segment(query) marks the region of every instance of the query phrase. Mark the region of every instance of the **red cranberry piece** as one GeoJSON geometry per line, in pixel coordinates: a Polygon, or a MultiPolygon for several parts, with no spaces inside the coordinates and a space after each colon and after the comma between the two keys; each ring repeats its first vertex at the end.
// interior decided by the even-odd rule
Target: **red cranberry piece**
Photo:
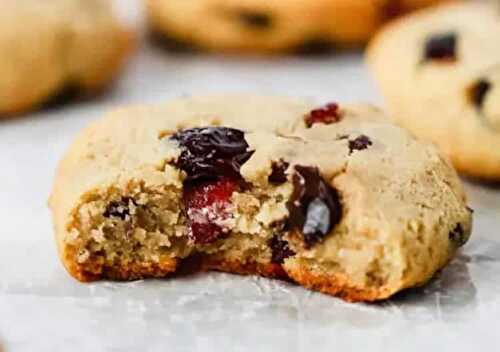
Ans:
{"type": "Polygon", "coordinates": [[[182,149],[181,154],[176,163],[178,167],[187,173],[187,180],[190,181],[200,179],[214,179],[218,176],[239,177],[239,172],[241,167],[252,155],[254,151],[248,151],[249,146],[244,137],[244,132],[236,129],[224,127],[204,127],[181,130],[170,138],[177,141],[182,149]]]}
{"type": "Polygon", "coordinates": [[[354,150],[356,150],[360,151],[366,149],[373,144],[369,137],[365,135],[360,135],[360,136],[353,140],[349,140],[349,149],[351,154],[354,150]]]}
{"type": "Polygon", "coordinates": [[[287,207],[289,211],[289,218],[286,226],[288,230],[299,230],[302,234],[306,248],[310,248],[316,243],[322,240],[340,221],[342,213],[342,208],[337,191],[326,183],[320,174],[318,169],[313,167],[295,166],[295,172],[293,176],[293,181],[294,189],[291,198],[287,203],[287,207]]]}
{"type": "Polygon", "coordinates": [[[272,251],[272,255],[271,262],[275,264],[283,264],[285,259],[295,255],[295,253],[289,246],[288,242],[278,235],[274,235],[269,242],[269,246],[272,251]]]}
{"type": "Polygon", "coordinates": [[[471,101],[475,106],[477,109],[481,110],[484,104],[485,99],[488,93],[492,87],[492,85],[489,81],[485,79],[481,79],[471,87],[469,92],[471,101]]]}
{"type": "Polygon", "coordinates": [[[452,61],[456,61],[456,49],[457,37],[455,33],[445,33],[430,37],[426,42],[425,46],[424,59],[427,60],[452,61]]]}
{"type": "Polygon", "coordinates": [[[309,128],[316,123],[329,124],[334,123],[340,121],[341,117],[339,109],[339,105],[335,103],[330,103],[322,107],[311,111],[305,118],[305,122],[307,127],[309,128]]]}
{"type": "Polygon", "coordinates": [[[238,181],[231,178],[222,177],[215,180],[191,183],[185,185],[183,198],[188,220],[188,236],[195,244],[208,244],[213,242],[228,232],[224,227],[224,221],[230,219],[231,215],[227,208],[231,205],[230,199],[232,194],[239,188],[238,181]]]}
{"type": "Polygon", "coordinates": [[[286,171],[289,167],[289,163],[281,159],[277,162],[273,162],[272,165],[272,172],[270,176],[268,178],[269,182],[273,184],[282,184],[286,182],[287,180],[286,171]]]}

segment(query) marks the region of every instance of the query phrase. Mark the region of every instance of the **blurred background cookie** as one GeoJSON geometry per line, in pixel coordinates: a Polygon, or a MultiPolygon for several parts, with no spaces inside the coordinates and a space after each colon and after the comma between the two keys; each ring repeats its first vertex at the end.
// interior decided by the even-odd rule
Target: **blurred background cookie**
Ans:
{"type": "Polygon", "coordinates": [[[132,46],[133,36],[118,23],[113,14],[111,3],[106,0],[54,0],[48,1],[28,0],[0,1],[0,117],[32,109],[65,95],[83,95],[95,93],[105,86],[116,74],[132,46]]]}
{"type": "Polygon", "coordinates": [[[374,39],[368,54],[368,62],[387,102],[388,108],[394,118],[402,125],[421,137],[437,143],[451,158],[457,169],[464,174],[483,179],[500,180],[500,13],[492,3],[482,2],[459,3],[427,10],[403,19],[391,25],[374,39]]]}
{"type": "Polygon", "coordinates": [[[156,37],[160,36],[173,42],[187,44],[199,48],[216,51],[243,52],[315,52],[338,47],[354,46],[365,43],[381,25],[389,19],[412,10],[440,2],[443,0],[146,0],[151,28],[156,37]]]}

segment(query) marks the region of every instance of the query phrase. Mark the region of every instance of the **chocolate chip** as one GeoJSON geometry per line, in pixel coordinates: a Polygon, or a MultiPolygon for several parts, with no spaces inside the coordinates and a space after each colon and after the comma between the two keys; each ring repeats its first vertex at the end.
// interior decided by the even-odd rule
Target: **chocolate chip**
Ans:
{"type": "Polygon", "coordinates": [[[329,54],[335,51],[335,47],[334,43],[330,40],[325,38],[315,37],[316,38],[311,38],[305,41],[299,45],[295,47],[294,52],[299,55],[322,55],[329,54]]]}
{"type": "Polygon", "coordinates": [[[69,82],[63,86],[54,94],[43,103],[43,109],[50,109],[58,107],[69,103],[75,100],[82,95],[82,90],[80,86],[75,82],[69,82]]]}
{"type": "Polygon", "coordinates": [[[282,184],[286,182],[287,180],[286,170],[288,169],[289,165],[289,163],[284,161],[283,159],[278,160],[280,161],[274,162],[272,164],[272,172],[268,179],[269,182],[275,184],[282,184]]]}
{"type": "Polygon", "coordinates": [[[455,227],[454,229],[449,232],[449,238],[453,243],[459,247],[463,246],[467,241],[467,237],[464,230],[462,225],[459,222],[455,227]]]}
{"type": "Polygon", "coordinates": [[[456,33],[450,32],[432,36],[428,38],[425,44],[424,61],[428,60],[445,61],[456,61],[456,50],[457,38],[456,33]]]}
{"type": "Polygon", "coordinates": [[[129,207],[131,203],[137,206],[135,200],[129,197],[122,197],[120,201],[113,201],[109,203],[103,215],[103,216],[107,218],[112,217],[117,217],[121,219],[121,220],[125,220],[130,215],[130,211],[129,207]]]}
{"type": "Polygon", "coordinates": [[[316,243],[322,240],[340,221],[342,213],[342,208],[337,191],[326,183],[320,174],[318,169],[313,167],[295,166],[294,170],[293,181],[294,190],[290,199],[287,203],[287,207],[289,211],[289,217],[286,226],[286,230],[299,230],[303,237],[304,243],[306,248],[310,248],[316,243]]]}
{"type": "Polygon", "coordinates": [[[252,29],[263,30],[267,30],[273,26],[273,19],[271,15],[267,13],[262,12],[240,11],[238,15],[239,20],[247,27],[252,29]]]}
{"type": "Polygon", "coordinates": [[[150,41],[154,46],[159,48],[173,53],[184,54],[194,53],[200,51],[200,48],[196,46],[196,44],[184,40],[177,37],[171,33],[161,32],[154,29],[150,29],[148,33],[148,37],[150,41]]]}
{"type": "Polygon", "coordinates": [[[360,151],[366,149],[373,144],[369,137],[365,135],[360,135],[360,136],[353,140],[349,140],[349,146],[350,154],[355,150],[360,151]]]}
{"type": "Polygon", "coordinates": [[[488,93],[492,87],[491,83],[485,79],[481,79],[470,88],[469,89],[469,98],[472,103],[479,110],[481,110],[484,104],[485,99],[488,93]]]}
{"type": "Polygon", "coordinates": [[[288,242],[278,235],[275,235],[270,239],[268,244],[271,249],[272,253],[271,262],[277,264],[283,264],[284,260],[296,254],[289,246],[288,242]]]}

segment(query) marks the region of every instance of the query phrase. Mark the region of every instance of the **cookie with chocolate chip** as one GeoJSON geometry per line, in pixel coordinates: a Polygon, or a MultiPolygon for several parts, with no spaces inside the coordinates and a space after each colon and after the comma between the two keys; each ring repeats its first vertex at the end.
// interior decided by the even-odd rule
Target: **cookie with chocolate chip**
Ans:
{"type": "Polygon", "coordinates": [[[52,0],[48,1],[30,0],[0,1],[0,117],[24,112],[71,97],[83,95],[91,95],[98,92],[106,86],[116,74],[133,45],[133,35],[120,24],[113,14],[110,2],[106,0],[52,0]]]}
{"type": "Polygon", "coordinates": [[[60,256],[70,274],[81,281],[105,279],[124,280],[166,276],[178,270],[188,258],[197,257],[202,268],[288,279],[306,287],[354,301],[371,301],[384,299],[403,289],[423,284],[448,262],[468,239],[471,231],[471,211],[466,207],[463,189],[455,172],[434,146],[417,141],[410,134],[390,123],[376,109],[363,105],[345,106],[334,102],[319,107],[309,102],[257,96],[218,96],[203,98],[186,98],[161,106],[126,108],[110,114],[90,126],[75,141],[59,166],[50,202],[60,256]]]}
{"type": "Polygon", "coordinates": [[[456,168],[466,176],[493,181],[500,181],[500,51],[498,45],[500,34],[500,12],[492,1],[444,5],[433,9],[425,10],[397,21],[390,25],[377,36],[371,44],[367,56],[367,61],[384,96],[391,116],[400,124],[418,136],[438,144],[451,159],[456,168]]]}
{"type": "Polygon", "coordinates": [[[238,52],[289,52],[312,53],[328,51],[335,47],[343,47],[363,44],[385,22],[404,13],[442,1],[442,0],[227,0],[199,0],[195,1],[177,0],[146,0],[151,27],[156,37],[169,38],[169,43],[183,43],[191,46],[214,51],[238,52]]]}

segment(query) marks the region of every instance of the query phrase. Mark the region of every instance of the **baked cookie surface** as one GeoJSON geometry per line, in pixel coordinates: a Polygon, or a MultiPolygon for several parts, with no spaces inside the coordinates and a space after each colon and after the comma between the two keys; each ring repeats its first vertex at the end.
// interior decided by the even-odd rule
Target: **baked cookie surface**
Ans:
{"type": "Polygon", "coordinates": [[[461,3],[425,10],[391,24],[376,37],[368,50],[367,61],[384,96],[391,115],[397,122],[417,135],[437,143],[450,158],[457,169],[462,173],[472,177],[496,181],[500,180],[500,48],[497,43],[500,36],[500,9],[489,2],[461,3]]]}
{"type": "Polygon", "coordinates": [[[91,94],[100,90],[112,79],[130,50],[132,43],[132,35],[119,25],[113,15],[110,2],[106,0],[54,0],[48,1],[26,0],[2,1],[0,5],[0,117],[33,109],[47,102],[69,88],[76,90],[82,94],[91,94]]]}
{"type": "Polygon", "coordinates": [[[438,0],[225,0],[146,0],[152,30],[156,33],[160,33],[180,42],[188,43],[196,47],[215,51],[248,52],[318,51],[337,46],[350,46],[363,44],[382,24],[389,19],[412,10],[439,2],[438,0]]]}
{"type": "Polygon", "coordinates": [[[128,280],[149,277],[164,277],[182,267],[188,258],[198,257],[201,268],[285,278],[304,286],[353,301],[384,299],[403,289],[423,284],[448,262],[469,237],[471,230],[471,210],[466,207],[463,189],[455,172],[433,146],[417,141],[403,130],[387,122],[376,109],[366,106],[340,106],[332,104],[316,109],[310,103],[285,99],[253,96],[223,96],[183,99],[163,106],[128,108],[112,113],[88,127],[75,141],[59,166],[50,201],[60,257],[70,274],[81,281],[108,279],[128,280]]]}

